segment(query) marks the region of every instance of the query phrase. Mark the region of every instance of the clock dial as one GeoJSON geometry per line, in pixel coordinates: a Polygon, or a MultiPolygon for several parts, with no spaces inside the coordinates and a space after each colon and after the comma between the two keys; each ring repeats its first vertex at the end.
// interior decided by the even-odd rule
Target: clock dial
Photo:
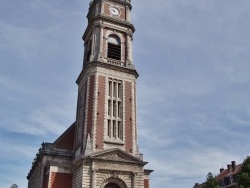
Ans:
{"type": "Polygon", "coordinates": [[[114,7],[110,7],[110,13],[115,16],[118,16],[119,14],[120,13],[118,8],[114,7]]]}

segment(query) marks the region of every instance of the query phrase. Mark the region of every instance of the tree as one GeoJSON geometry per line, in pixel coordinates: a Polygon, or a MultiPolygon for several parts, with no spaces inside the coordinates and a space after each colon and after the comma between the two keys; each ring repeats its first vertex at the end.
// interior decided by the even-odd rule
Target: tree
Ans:
{"type": "Polygon", "coordinates": [[[218,183],[216,179],[211,172],[209,172],[206,178],[207,178],[207,179],[204,185],[204,188],[219,188],[218,183]]]}
{"type": "Polygon", "coordinates": [[[237,176],[238,180],[238,188],[250,188],[250,157],[248,156],[244,161],[242,165],[241,170],[238,174],[237,176]]]}

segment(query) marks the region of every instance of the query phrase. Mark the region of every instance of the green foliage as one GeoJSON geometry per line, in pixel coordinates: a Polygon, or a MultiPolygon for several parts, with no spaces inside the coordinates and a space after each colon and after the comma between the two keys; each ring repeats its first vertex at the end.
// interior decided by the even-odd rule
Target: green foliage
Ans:
{"type": "Polygon", "coordinates": [[[237,176],[238,180],[238,188],[250,188],[250,157],[248,156],[244,161],[242,165],[241,170],[238,174],[237,176]]]}
{"type": "Polygon", "coordinates": [[[218,183],[216,179],[211,172],[209,172],[206,178],[207,178],[207,179],[204,185],[204,188],[219,188],[218,183]]]}

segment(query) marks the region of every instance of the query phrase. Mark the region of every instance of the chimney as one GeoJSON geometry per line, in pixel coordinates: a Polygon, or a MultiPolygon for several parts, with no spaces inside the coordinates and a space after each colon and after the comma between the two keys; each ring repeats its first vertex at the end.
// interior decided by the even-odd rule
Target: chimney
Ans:
{"type": "Polygon", "coordinates": [[[223,166],[220,170],[220,172],[221,174],[224,170],[223,166]]]}
{"type": "Polygon", "coordinates": [[[192,188],[196,188],[200,186],[200,184],[199,183],[195,183],[194,187],[192,188]]]}
{"type": "Polygon", "coordinates": [[[228,164],[227,166],[228,172],[232,169],[232,165],[228,164]]]}
{"type": "Polygon", "coordinates": [[[237,162],[233,161],[231,162],[233,171],[235,171],[236,167],[236,163],[237,162]]]}

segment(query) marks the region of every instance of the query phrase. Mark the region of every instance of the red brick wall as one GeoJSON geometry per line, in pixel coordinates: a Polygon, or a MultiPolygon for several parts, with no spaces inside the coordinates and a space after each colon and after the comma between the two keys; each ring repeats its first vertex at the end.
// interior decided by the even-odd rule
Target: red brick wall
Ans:
{"type": "Polygon", "coordinates": [[[72,174],[62,173],[58,173],[52,172],[51,175],[51,187],[49,188],[71,188],[72,186],[72,179],[73,175],[72,174]]]}
{"type": "Polygon", "coordinates": [[[144,188],[149,188],[149,179],[144,179],[144,188]]]}
{"type": "Polygon", "coordinates": [[[55,147],[61,149],[73,150],[74,142],[75,126],[74,126],[70,128],[65,134],[60,137],[62,138],[58,138],[60,139],[56,142],[55,147]]]}
{"type": "Polygon", "coordinates": [[[104,136],[104,127],[105,119],[104,121],[105,115],[105,87],[106,77],[102,76],[99,76],[98,79],[98,101],[97,114],[98,112],[97,119],[96,137],[96,141],[97,149],[103,149],[104,147],[104,142],[103,144],[104,136]]]}
{"type": "Polygon", "coordinates": [[[108,14],[110,14],[109,9],[110,4],[106,3],[104,3],[104,14],[110,15],[108,14]]]}
{"type": "Polygon", "coordinates": [[[88,97],[87,104],[88,102],[87,108],[88,112],[87,117],[87,127],[85,128],[87,128],[86,132],[87,130],[87,136],[89,133],[92,138],[92,134],[91,136],[92,129],[92,125],[93,121],[92,116],[93,118],[93,113],[94,97],[94,89],[95,77],[94,75],[89,77],[88,93],[88,97]]]}
{"type": "Polygon", "coordinates": [[[125,20],[126,18],[126,13],[125,8],[122,8],[120,9],[121,13],[120,18],[125,20]]]}
{"type": "Polygon", "coordinates": [[[125,82],[125,126],[124,124],[125,128],[125,151],[130,152],[131,148],[133,151],[132,144],[132,139],[133,141],[132,132],[132,113],[132,94],[132,83],[130,82],[125,82]]]}

